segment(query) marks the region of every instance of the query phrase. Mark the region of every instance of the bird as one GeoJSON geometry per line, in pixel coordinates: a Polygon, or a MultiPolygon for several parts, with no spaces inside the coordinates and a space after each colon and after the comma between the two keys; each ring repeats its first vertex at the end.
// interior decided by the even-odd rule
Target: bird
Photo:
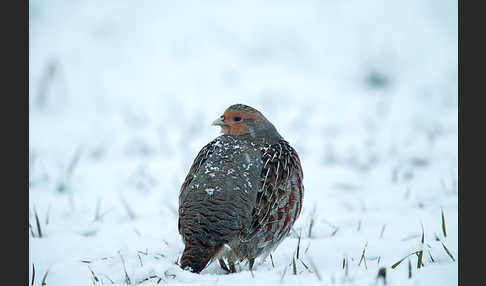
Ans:
{"type": "Polygon", "coordinates": [[[289,234],[301,211],[304,192],[303,173],[300,158],[296,151],[279,133],[273,124],[258,109],[242,104],[233,104],[227,108],[221,116],[214,121],[212,125],[221,127],[221,134],[202,148],[196,156],[180,189],[178,215],[178,230],[184,243],[184,249],[179,260],[179,266],[194,273],[199,273],[217,259],[222,269],[232,273],[236,272],[235,264],[247,260],[251,271],[256,258],[262,257],[262,263],[289,234]]]}

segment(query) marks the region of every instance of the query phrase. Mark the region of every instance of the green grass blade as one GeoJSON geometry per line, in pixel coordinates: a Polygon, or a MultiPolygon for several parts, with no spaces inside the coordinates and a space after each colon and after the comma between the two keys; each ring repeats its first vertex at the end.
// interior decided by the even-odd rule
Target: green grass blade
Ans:
{"type": "Polygon", "coordinates": [[[420,251],[418,254],[417,268],[419,269],[421,268],[423,263],[422,264],[423,251],[420,251]]]}
{"type": "Polygon", "coordinates": [[[392,269],[396,268],[399,264],[405,260],[405,259],[414,254],[418,254],[418,250],[417,252],[414,252],[406,256],[400,260],[396,262],[396,263],[391,266],[392,269]]]}
{"type": "Polygon", "coordinates": [[[34,232],[33,229],[32,225],[29,223],[29,227],[32,237],[36,237],[34,232]]]}
{"type": "Polygon", "coordinates": [[[412,268],[410,259],[408,259],[408,278],[411,279],[412,277],[412,268]]]}
{"type": "Polygon", "coordinates": [[[292,265],[293,267],[293,274],[296,275],[297,275],[297,271],[296,267],[295,258],[293,257],[292,265]]]}
{"type": "Polygon", "coordinates": [[[314,225],[314,220],[315,219],[311,218],[309,226],[308,237],[309,238],[311,238],[313,225],[314,225]]]}
{"type": "Polygon", "coordinates": [[[424,244],[424,230],[423,223],[421,224],[422,230],[421,243],[424,244]]]}
{"type": "Polygon", "coordinates": [[[428,251],[429,256],[432,262],[434,263],[435,261],[432,256],[430,251],[428,251]]]}
{"type": "Polygon", "coordinates": [[[38,231],[38,234],[41,239],[42,235],[43,237],[41,228],[40,224],[40,220],[39,220],[37,212],[35,208],[34,209],[34,213],[37,227],[38,231]]]}
{"type": "Polygon", "coordinates": [[[364,261],[365,267],[366,268],[367,268],[365,254],[366,249],[368,242],[366,242],[365,246],[364,246],[360,260],[358,264],[359,267],[361,263],[363,261],[364,261]]]}
{"type": "Polygon", "coordinates": [[[47,270],[43,277],[41,284],[41,286],[42,286],[46,285],[46,281],[48,274],[49,270],[47,270]]]}
{"type": "Polygon", "coordinates": [[[380,235],[380,240],[382,238],[386,227],[386,225],[385,223],[382,227],[380,235]]]}
{"type": "Polygon", "coordinates": [[[444,236],[445,237],[447,236],[446,229],[444,214],[442,208],[441,210],[442,224],[442,228],[444,236]]]}
{"type": "Polygon", "coordinates": [[[91,268],[88,266],[89,269],[93,277],[96,282],[99,282],[99,279],[91,268]]]}
{"type": "Polygon", "coordinates": [[[336,227],[334,231],[333,232],[332,234],[331,232],[331,236],[335,236],[339,229],[339,227],[336,227]]]}
{"type": "Polygon", "coordinates": [[[51,206],[49,204],[47,211],[45,222],[46,225],[50,224],[49,223],[49,218],[50,210],[51,206]]]}
{"type": "Polygon", "coordinates": [[[397,262],[391,266],[392,269],[396,268],[399,264],[401,264],[402,261],[406,259],[406,257],[402,259],[397,262]]]}
{"type": "Polygon", "coordinates": [[[34,285],[35,277],[35,266],[33,263],[33,267],[32,280],[31,285],[34,285]]]}
{"type": "Polygon", "coordinates": [[[451,253],[444,244],[444,242],[443,244],[441,240],[441,243],[444,249],[449,256],[454,262],[455,260],[452,254],[451,253]]]}
{"type": "Polygon", "coordinates": [[[310,272],[309,268],[300,258],[299,260],[308,271],[310,272]]]}
{"type": "Polygon", "coordinates": [[[296,253],[296,258],[299,259],[300,245],[300,238],[301,240],[300,234],[298,238],[298,243],[296,253]]]}

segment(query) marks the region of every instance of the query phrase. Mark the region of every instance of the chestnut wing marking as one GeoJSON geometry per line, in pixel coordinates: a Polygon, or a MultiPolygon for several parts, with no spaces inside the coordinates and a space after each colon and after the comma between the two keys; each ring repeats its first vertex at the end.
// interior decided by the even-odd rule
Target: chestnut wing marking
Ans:
{"type": "Polygon", "coordinates": [[[284,198],[289,193],[288,183],[293,169],[298,165],[300,170],[300,161],[294,149],[284,140],[280,140],[278,144],[268,145],[262,149],[262,162],[264,162],[261,172],[261,187],[258,192],[256,205],[254,210],[253,221],[251,226],[249,236],[239,238],[243,241],[249,241],[265,226],[268,220],[271,210],[275,208],[280,199],[284,198]]]}

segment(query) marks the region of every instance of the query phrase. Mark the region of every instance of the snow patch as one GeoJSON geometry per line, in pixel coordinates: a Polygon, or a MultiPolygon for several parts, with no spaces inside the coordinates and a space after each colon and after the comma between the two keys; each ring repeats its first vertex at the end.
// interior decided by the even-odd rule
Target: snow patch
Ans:
{"type": "Polygon", "coordinates": [[[207,194],[211,196],[215,190],[214,188],[208,188],[205,190],[207,194]]]}

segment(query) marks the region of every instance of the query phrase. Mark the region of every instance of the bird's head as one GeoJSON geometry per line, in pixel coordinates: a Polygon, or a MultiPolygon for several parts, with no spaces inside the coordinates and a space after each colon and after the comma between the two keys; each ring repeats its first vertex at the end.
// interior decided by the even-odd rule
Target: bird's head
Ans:
{"type": "Polygon", "coordinates": [[[239,136],[243,136],[248,135],[252,137],[263,137],[265,136],[282,138],[281,137],[271,122],[266,119],[261,112],[249,106],[241,104],[234,104],[227,108],[221,116],[212,123],[212,125],[219,126],[221,127],[221,132],[226,135],[239,136]]]}

